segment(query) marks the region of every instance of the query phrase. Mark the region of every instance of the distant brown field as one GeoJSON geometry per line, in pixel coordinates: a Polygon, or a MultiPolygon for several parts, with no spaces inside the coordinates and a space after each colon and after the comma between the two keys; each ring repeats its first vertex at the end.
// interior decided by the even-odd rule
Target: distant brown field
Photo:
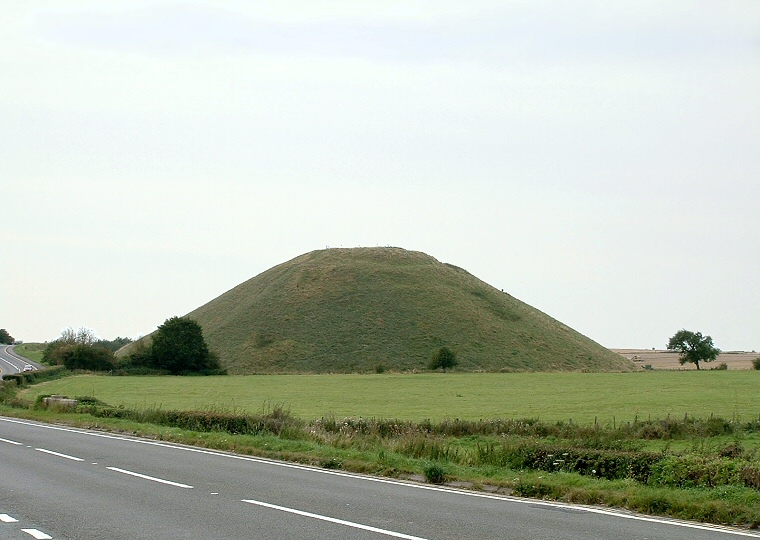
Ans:
{"type": "MultiPolygon", "coordinates": [[[[692,363],[681,365],[679,361],[679,354],[666,350],[638,349],[611,349],[615,352],[635,362],[637,366],[642,368],[646,365],[651,365],[654,370],[693,370],[697,368],[692,363]]],[[[712,369],[725,362],[730,370],[749,370],[753,368],[752,363],[753,359],[760,357],[760,352],[725,352],[720,354],[715,361],[708,363],[700,363],[700,369],[712,369]]]]}

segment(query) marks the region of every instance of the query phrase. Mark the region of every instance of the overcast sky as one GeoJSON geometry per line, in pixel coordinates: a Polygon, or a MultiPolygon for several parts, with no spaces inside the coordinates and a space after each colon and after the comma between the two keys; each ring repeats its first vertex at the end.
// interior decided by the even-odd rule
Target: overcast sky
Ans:
{"type": "Polygon", "coordinates": [[[0,12],[0,326],[24,341],[54,340],[64,327],[90,327],[102,338],[145,335],[170,316],[185,314],[249,278],[301,254],[326,247],[395,246],[423,252],[461,267],[610,348],[661,347],[681,328],[708,333],[723,350],[760,350],[760,3],[755,0],[590,2],[538,1],[236,2],[4,1],[0,12]]]}

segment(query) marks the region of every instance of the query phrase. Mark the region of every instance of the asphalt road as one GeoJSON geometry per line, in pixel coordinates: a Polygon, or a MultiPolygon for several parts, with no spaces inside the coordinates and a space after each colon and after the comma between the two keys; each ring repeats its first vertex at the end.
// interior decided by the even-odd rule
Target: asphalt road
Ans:
{"type": "Polygon", "coordinates": [[[760,538],[760,532],[732,530],[655,518],[601,508],[581,507],[446,489],[350,474],[152,441],[0,417],[0,539],[32,538],[75,539],[215,539],[300,540],[401,538],[411,540],[475,539],[480,540],[592,540],[596,539],[701,540],[760,538]]]}
{"type": "Polygon", "coordinates": [[[40,366],[15,353],[13,346],[7,345],[0,345],[0,375],[5,374],[9,374],[21,372],[24,366],[28,364],[39,370],[40,366]]]}

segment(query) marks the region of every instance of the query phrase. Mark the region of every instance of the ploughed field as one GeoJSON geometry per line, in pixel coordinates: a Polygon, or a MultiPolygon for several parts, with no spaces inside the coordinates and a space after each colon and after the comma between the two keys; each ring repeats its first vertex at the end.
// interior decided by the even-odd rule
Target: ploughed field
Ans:
{"type": "Polygon", "coordinates": [[[157,408],[173,410],[210,410],[254,414],[277,407],[285,408],[293,415],[307,420],[327,416],[396,419],[413,421],[455,419],[537,419],[547,422],[559,421],[603,425],[639,420],[693,417],[699,418],[720,417],[730,420],[757,420],[760,415],[760,371],[730,370],[724,371],[647,371],[628,373],[448,373],[344,375],[267,375],[204,377],[176,377],[79,375],[38,384],[23,391],[22,397],[32,400],[44,395],[59,394],[71,397],[91,396],[111,405],[133,408],[157,408]]]}
{"type": "MultiPolygon", "coordinates": [[[[679,364],[679,353],[666,350],[640,349],[611,349],[615,352],[634,362],[637,366],[642,367],[650,364],[654,370],[696,370],[695,364],[688,363],[683,365],[679,364]]],[[[710,370],[716,368],[724,362],[730,370],[746,370],[753,369],[752,361],[760,356],[759,352],[741,352],[722,352],[715,361],[707,363],[700,363],[700,369],[710,370]]]]}

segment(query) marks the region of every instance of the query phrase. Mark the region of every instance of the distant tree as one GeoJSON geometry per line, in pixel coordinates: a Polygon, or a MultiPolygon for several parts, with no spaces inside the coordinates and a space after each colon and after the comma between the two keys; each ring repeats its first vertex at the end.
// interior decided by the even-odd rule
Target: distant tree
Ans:
{"type": "Polygon", "coordinates": [[[445,346],[444,346],[433,353],[428,367],[433,370],[435,370],[441,367],[445,373],[447,368],[452,368],[457,365],[456,354],[452,350],[445,346]]]}
{"type": "MultiPolygon", "coordinates": [[[[85,327],[81,327],[76,331],[71,327],[66,327],[61,331],[61,336],[48,344],[43,353],[42,362],[51,365],[64,365],[64,353],[73,347],[79,345],[90,347],[94,346],[97,340],[95,331],[85,327]]],[[[91,368],[81,368],[85,370],[91,368]]]]}
{"type": "Polygon", "coordinates": [[[77,369],[99,371],[108,371],[114,368],[115,362],[115,358],[113,352],[97,345],[75,344],[71,345],[65,345],[60,351],[61,363],[68,369],[73,370],[77,369]]]}
{"type": "Polygon", "coordinates": [[[220,369],[218,361],[210,352],[203,336],[200,324],[192,319],[176,317],[172,317],[159,326],[157,331],[153,338],[149,353],[149,360],[153,367],[166,370],[173,374],[214,371],[220,369]]]}
{"type": "Polygon", "coordinates": [[[6,329],[0,329],[0,344],[7,344],[9,345],[14,343],[15,339],[10,335],[6,329]]]}
{"type": "Polygon", "coordinates": [[[132,339],[124,337],[118,337],[113,340],[109,340],[101,339],[96,341],[95,344],[101,347],[115,352],[127,344],[132,343],[132,339]]]}
{"type": "Polygon", "coordinates": [[[680,354],[679,361],[681,365],[688,363],[694,363],[697,369],[700,369],[699,362],[710,362],[716,359],[721,351],[714,346],[711,336],[704,336],[699,332],[693,332],[683,329],[677,332],[668,342],[667,349],[679,352],[680,354]]]}
{"type": "Polygon", "coordinates": [[[77,344],[92,345],[97,339],[95,331],[89,328],[81,327],[77,330],[75,330],[71,327],[66,327],[61,332],[61,336],[55,340],[56,342],[70,344],[77,344]]]}

